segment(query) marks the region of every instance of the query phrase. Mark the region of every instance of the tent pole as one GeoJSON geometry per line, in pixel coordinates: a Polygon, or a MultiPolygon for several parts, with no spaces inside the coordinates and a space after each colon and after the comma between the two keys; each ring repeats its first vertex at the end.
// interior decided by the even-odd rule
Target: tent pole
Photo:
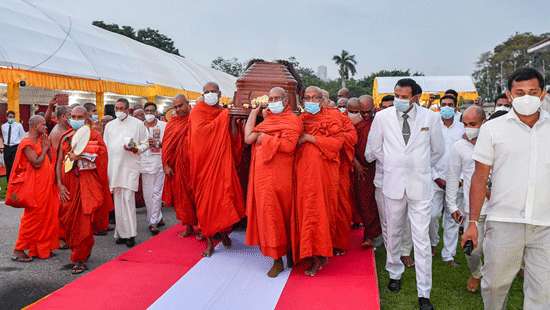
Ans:
{"type": "Polygon", "coordinates": [[[17,82],[8,82],[7,85],[7,96],[8,100],[7,105],[7,109],[8,111],[12,111],[16,114],[15,115],[17,121],[20,121],[20,111],[19,107],[20,101],[20,92],[19,83],[17,82]]]}
{"type": "Polygon", "coordinates": [[[98,118],[101,119],[104,115],[104,92],[96,92],[96,107],[98,115],[98,118]]]}

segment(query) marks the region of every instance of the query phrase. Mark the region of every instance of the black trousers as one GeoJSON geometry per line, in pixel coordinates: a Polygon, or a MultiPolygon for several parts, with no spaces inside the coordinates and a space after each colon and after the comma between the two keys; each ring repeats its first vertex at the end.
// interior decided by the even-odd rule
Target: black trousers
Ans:
{"type": "Polygon", "coordinates": [[[19,145],[14,145],[12,146],[5,146],[3,155],[6,171],[6,177],[9,182],[9,180],[10,175],[12,168],[13,162],[14,162],[18,146],[19,145]]]}

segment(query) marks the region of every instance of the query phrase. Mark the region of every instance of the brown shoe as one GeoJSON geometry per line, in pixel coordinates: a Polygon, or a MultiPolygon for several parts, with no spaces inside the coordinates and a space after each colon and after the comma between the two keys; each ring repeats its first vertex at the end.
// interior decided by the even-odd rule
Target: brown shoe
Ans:
{"type": "Polygon", "coordinates": [[[436,247],[434,246],[431,247],[432,257],[435,257],[436,255],[436,247]]]}
{"type": "Polygon", "coordinates": [[[467,290],[472,293],[476,293],[478,290],[480,286],[480,282],[481,280],[476,278],[472,276],[470,276],[467,282],[467,290]]]}
{"type": "Polygon", "coordinates": [[[404,265],[408,268],[411,268],[415,266],[415,264],[414,259],[410,256],[401,256],[401,260],[404,265]]]}

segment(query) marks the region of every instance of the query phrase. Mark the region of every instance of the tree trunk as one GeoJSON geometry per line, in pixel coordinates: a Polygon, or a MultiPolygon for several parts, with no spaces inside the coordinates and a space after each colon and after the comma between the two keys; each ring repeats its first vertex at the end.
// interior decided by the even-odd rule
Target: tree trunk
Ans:
{"type": "Polygon", "coordinates": [[[346,79],[343,77],[341,77],[341,86],[342,88],[346,88],[346,79]]]}

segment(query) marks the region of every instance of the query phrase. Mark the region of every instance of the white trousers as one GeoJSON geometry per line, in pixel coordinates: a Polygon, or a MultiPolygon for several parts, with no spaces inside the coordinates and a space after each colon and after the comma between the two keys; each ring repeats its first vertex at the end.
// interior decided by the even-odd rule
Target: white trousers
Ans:
{"type": "Polygon", "coordinates": [[[113,188],[113,194],[115,209],[115,217],[116,225],[114,235],[115,238],[129,238],[137,236],[136,208],[135,205],[135,192],[129,189],[123,188],[113,188]]]}
{"type": "Polygon", "coordinates": [[[527,310],[535,310],[550,309],[550,227],[516,223],[485,221],[485,237],[483,249],[485,262],[482,267],[481,291],[485,310],[498,310],[506,308],[507,295],[512,283],[522,264],[522,259],[525,263],[523,288],[524,294],[524,301],[523,308],[527,310]]]}
{"type": "MultiPolygon", "coordinates": [[[[470,256],[466,255],[465,254],[468,267],[473,277],[479,279],[481,278],[481,271],[483,251],[483,246],[485,234],[485,222],[486,216],[481,214],[478,221],[478,245],[472,252],[470,256]]],[[[467,229],[470,224],[468,221],[469,217],[469,214],[464,214],[465,218],[464,224],[465,230],[467,229]]]]}
{"type": "Polygon", "coordinates": [[[411,230],[411,224],[409,219],[407,216],[406,220],[406,224],[403,227],[401,246],[401,255],[404,256],[411,256],[413,247],[412,235],[411,230]]]}
{"type": "Polygon", "coordinates": [[[456,255],[456,251],[458,239],[458,233],[459,225],[453,219],[447,208],[445,206],[445,191],[436,190],[430,203],[431,207],[431,217],[429,233],[430,234],[431,246],[436,247],[439,243],[439,222],[443,214],[443,248],[441,252],[442,261],[449,261],[454,260],[454,256],[456,255]]]}
{"type": "Polygon", "coordinates": [[[416,277],[418,296],[421,297],[429,298],[432,284],[432,260],[429,233],[430,215],[430,200],[410,200],[406,195],[401,199],[392,199],[385,196],[386,214],[385,212],[388,233],[386,270],[389,272],[390,279],[400,279],[405,269],[403,264],[400,259],[403,228],[406,224],[407,217],[411,224],[411,230],[414,247],[416,277]]]}
{"type": "Polygon", "coordinates": [[[155,225],[159,223],[162,218],[162,214],[161,210],[162,206],[162,194],[164,182],[164,173],[161,169],[159,172],[153,174],[143,173],[141,174],[142,180],[142,187],[143,195],[147,211],[147,219],[148,225],[155,225]]]}
{"type": "Polygon", "coordinates": [[[375,188],[375,200],[377,205],[380,221],[384,245],[387,246],[387,229],[385,213],[385,209],[384,196],[382,190],[382,188],[376,187],[375,188]]]}

